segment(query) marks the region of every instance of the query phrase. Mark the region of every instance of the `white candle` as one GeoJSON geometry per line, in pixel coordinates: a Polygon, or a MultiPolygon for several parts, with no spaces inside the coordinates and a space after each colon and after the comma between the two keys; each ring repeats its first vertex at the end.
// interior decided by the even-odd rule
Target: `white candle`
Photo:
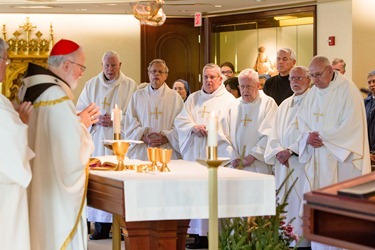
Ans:
{"type": "Polygon", "coordinates": [[[121,127],[122,113],[121,109],[118,108],[117,104],[115,104],[115,108],[113,110],[112,108],[111,119],[113,122],[113,133],[116,134],[120,134],[121,132],[121,127]]]}
{"type": "Polygon", "coordinates": [[[216,114],[213,112],[211,112],[208,123],[208,131],[207,146],[210,147],[217,147],[218,139],[218,117],[214,115],[216,114]]]}

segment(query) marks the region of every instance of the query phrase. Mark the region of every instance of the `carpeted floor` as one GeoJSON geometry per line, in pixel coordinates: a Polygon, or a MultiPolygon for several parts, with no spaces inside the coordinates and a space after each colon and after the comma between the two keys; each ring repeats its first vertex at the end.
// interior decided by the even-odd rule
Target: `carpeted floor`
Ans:
{"type": "MultiPolygon", "coordinates": [[[[112,239],[109,239],[105,240],[99,240],[91,241],[93,240],[88,240],[88,250],[112,250],[112,239]]],[[[124,242],[122,240],[121,245],[121,249],[124,250],[125,250],[124,242]]],[[[193,240],[192,238],[188,238],[187,241],[187,243],[191,243],[193,240]]]]}

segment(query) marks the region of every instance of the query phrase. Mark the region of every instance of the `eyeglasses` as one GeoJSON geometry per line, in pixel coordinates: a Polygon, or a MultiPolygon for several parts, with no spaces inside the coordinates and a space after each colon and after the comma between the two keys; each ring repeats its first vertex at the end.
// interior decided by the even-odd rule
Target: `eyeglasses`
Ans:
{"type": "Polygon", "coordinates": [[[160,70],[149,70],[149,73],[154,74],[152,75],[159,74],[160,74],[160,75],[168,73],[168,72],[160,70]]]}
{"type": "Polygon", "coordinates": [[[9,58],[1,57],[0,55],[0,59],[4,60],[6,65],[10,64],[11,60],[9,58]]]}
{"type": "Polygon", "coordinates": [[[69,61],[71,63],[76,65],[80,67],[80,68],[83,73],[86,69],[86,66],[82,65],[70,60],[66,60],[69,61]]]}
{"type": "Polygon", "coordinates": [[[228,71],[221,71],[221,73],[225,75],[226,74],[231,74],[234,72],[230,70],[226,70],[228,71]]]}
{"type": "Polygon", "coordinates": [[[306,78],[309,79],[309,77],[294,76],[288,78],[290,79],[288,80],[293,81],[300,81],[306,78]]]}
{"type": "Polygon", "coordinates": [[[321,78],[328,66],[326,66],[324,70],[320,73],[310,74],[309,76],[312,78],[321,78]]]}

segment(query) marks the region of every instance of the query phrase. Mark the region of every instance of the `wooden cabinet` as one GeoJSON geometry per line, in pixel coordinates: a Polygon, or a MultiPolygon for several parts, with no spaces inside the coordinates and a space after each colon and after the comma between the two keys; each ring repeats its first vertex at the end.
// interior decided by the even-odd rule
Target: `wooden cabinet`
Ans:
{"type": "Polygon", "coordinates": [[[304,198],[306,202],[304,206],[304,236],[310,240],[349,249],[375,249],[375,195],[368,198],[355,198],[338,195],[337,191],[343,189],[359,185],[370,181],[375,183],[375,172],[320,189],[305,194],[304,198]]]}

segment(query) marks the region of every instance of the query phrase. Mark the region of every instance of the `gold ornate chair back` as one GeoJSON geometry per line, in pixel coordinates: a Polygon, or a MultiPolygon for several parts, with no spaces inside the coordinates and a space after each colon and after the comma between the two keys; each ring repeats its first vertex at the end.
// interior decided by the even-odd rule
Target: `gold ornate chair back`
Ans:
{"type": "Polygon", "coordinates": [[[9,44],[8,53],[11,62],[7,68],[4,83],[3,81],[1,92],[12,101],[18,101],[18,91],[22,83],[21,80],[27,68],[29,62],[31,62],[46,67],[47,65],[48,56],[54,44],[52,24],[50,25],[49,36],[48,38],[42,38],[43,35],[40,31],[34,32],[37,27],[32,25],[27,16],[25,24],[19,26],[19,29],[14,32],[12,37],[8,39],[7,36],[6,25],[3,23],[3,39],[9,44]]]}

